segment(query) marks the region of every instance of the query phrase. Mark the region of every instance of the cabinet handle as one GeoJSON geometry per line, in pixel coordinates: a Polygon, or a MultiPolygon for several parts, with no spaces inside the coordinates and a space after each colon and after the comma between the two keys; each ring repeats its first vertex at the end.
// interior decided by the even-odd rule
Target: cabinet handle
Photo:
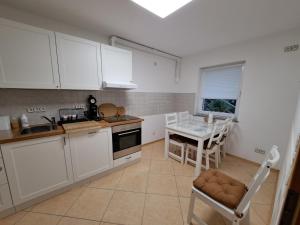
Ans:
{"type": "Polygon", "coordinates": [[[132,157],[133,156],[130,156],[124,159],[128,160],[132,158],[132,157]]]}
{"type": "Polygon", "coordinates": [[[135,131],[126,132],[118,134],[120,136],[128,134],[135,133],[139,132],[141,130],[133,130],[135,131]]]}
{"type": "Polygon", "coordinates": [[[87,133],[90,135],[92,134],[96,134],[98,132],[96,131],[94,131],[92,132],[87,133]]]}

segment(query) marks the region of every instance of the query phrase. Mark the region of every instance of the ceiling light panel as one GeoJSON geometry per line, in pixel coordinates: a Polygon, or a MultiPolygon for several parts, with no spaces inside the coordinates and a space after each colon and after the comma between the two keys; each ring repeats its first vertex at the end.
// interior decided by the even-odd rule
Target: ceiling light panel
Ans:
{"type": "Polygon", "coordinates": [[[180,8],[192,1],[193,0],[130,0],[158,16],[162,18],[164,18],[171,14],[180,8]]]}

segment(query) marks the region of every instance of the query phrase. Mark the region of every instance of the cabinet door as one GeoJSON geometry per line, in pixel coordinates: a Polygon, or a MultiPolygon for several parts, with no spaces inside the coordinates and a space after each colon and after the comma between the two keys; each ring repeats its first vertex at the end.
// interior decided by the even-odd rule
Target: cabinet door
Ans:
{"type": "Polygon", "coordinates": [[[96,131],[91,131],[87,133],[73,134],[70,138],[70,144],[74,177],[75,181],[81,180],[97,174],[106,170],[112,168],[112,148],[111,129],[107,128],[96,131]]]}
{"type": "Polygon", "coordinates": [[[8,184],[5,184],[0,186],[0,211],[2,211],[6,209],[11,208],[13,206],[12,203],[11,197],[8,184]]]}
{"type": "Polygon", "coordinates": [[[44,138],[16,143],[8,144],[1,146],[8,179],[14,204],[19,204],[52,191],[71,184],[73,180],[69,147],[63,136],[56,136],[54,137],[44,138]]]}
{"type": "Polygon", "coordinates": [[[102,72],[103,80],[104,81],[129,82],[133,81],[132,80],[132,52],[124,49],[117,48],[115,47],[102,44],[101,47],[102,72]]]}
{"type": "Polygon", "coordinates": [[[56,37],[57,48],[59,69],[60,79],[62,89],[71,89],[94,90],[99,90],[101,87],[101,71],[100,48],[100,44],[96,42],[91,41],[60,33],[55,33],[56,37]]]}
{"type": "Polygon", "coordinates": [[[0,18],[0,87],[5,88],[28,88],[51,89],[59,88],[59,80],[54,32],[18,23],[0,18]]]}

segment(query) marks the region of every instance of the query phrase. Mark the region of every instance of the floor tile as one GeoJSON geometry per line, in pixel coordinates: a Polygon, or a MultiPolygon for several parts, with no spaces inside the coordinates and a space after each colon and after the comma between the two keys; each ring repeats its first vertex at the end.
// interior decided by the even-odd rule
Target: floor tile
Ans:
{"type": "Polygon", "coordinates": [[[119,183],[116,188],[116,189],[121,190],[146,193],[146,190],[147,184],[148,174],[147,172],[133,173],[129,173],[125,172],[121,178],[119,183]]]}
{"type": "Polygon", "coordinates": [[[26,214],[20,221],[15,224],[18,225],[56,225],[60,219],[60,217],[59,216],[43,214],[39,213],[32,213],[30,212],[26,214]]]}
{"type": "Polygon", "coordinates": [[[141,155],[142,153],[142,158],[149,159],[153,158],[152,157],[152,151],[153,149],[152,144],[149,144],[142,147],[141,155]]]}
{"type": "Polygon", "coordinates": [[[254,212],[262,219],[265,224],[269,224],[270,223],[270,219],[272,215],[272,207],[273,209],[272,205],[268,205],[258,204],[252,203],[251,206],[252,211],[256,211],[254,212]]]}
{"type": "Polygon", "coordinates": [[[59,225],[98,225],[101,223],[99,222],[89,220],[79,219],[75,218],[63,217],[58,224],[59,225]]]}
{"type": "Polygon", "coordinates": [[[136,174],[149,172],[150,166],[150,160],[146,159],[141,159],[141,160],[134,164],[129,166],[126,169],[125,167],[125,172],[123,173],[130,174],[136,174]]]}
{"type": "Polygon", "coordinates": [[[10,216],[6,217],[1,220],[0,221],[0,225],[13,225],[15,224],[23,218],[27,212],[23,211],[21,211],[17,213],[10,216]]]}
{"type": "Polygon", "coordinates": [[[111,200],[103,218],[103,221],[107,222],[124,224],[127,225],[137,225],[141,224],[145,199],[145,194],[139,193],[126,192],[120,191],[116,191],[113,195],[112,200],[111,200]]]}
{"type": "Polygon", "coordinates": [[[95,220],[100,221],[107,207],[113,193],[113,191],[111,190],[97,189],[91,188],[87,188],[84,193],[80,196],[71,208],[67,213],[66,215],[72,217],[87,219],[95,220]]]}
{"type": "Polygon", "coordinates": [[[252,201],[253,203],[268,204],[272,204],[274,201],[274,199],[276,191],[276,184],[274,183],[270,183],[267,182],[263,183],[260,189],[254,196],[252,201]]]}
{"type": "Polygon", "coordinates": [[[172,175],[174,174],[171,162],[170,161],[162,160],[153,160],[151,161],[150,172],[152,174],[167,174],[172,175]]]}
{"type": "Polygon", "coordinates": [[[119,182],[124,172],[124,170],[120,170],[109,174],[96,180],[91,182],[89,185],[89,187],[99,188],[103,188],[112,189],[116,187],[116,186],[119,182]]]}
{"type": "Polygon", "coordinates": [[[68,211],[79,196],[84,190],[84,188],[80,187],[78,187],[54,197],[40,203],[32,208],[31,212],[37,212],[50,214],[59,215],[64,215],[68,211]]]}
{"type": "Polygon", "coordinates": [[[157,175],[149,174],[147,190],[147,193],[157,194],[170,195],[177,196],[178,194],[176,185],[175,176],[165,175],[157,175]]]}
{"type": "Polygon", "coordinates": [[[179,199],[176,197],[168,196],[154,195],[148,194],[150,195],[146,195],[146,199],[143,220],[143,225],[182,225],[183,223],[182,216],[180,208],[179,199]]]}
{"type": "Polygon", "coordinates": [[[194,170],[196,168],[190,165],[185,164],[181,164],[181,163],[174,160],[172,160],[172,165],[174,172],[175,175],[180,176],[193,176],[194,174],[194,170]]]}
{"type": "MultiPolygon", "coordinates": [[[[210,225],[225,225],[225,223],[222,216],[210,207],[198,199],[196,199],[194,209],[194,214],[210,225]]],[[[183,218],[186,225],[187,223],[187,218],[190,200],[190,198],[186,198],[180,197],[180,202],[183,218]]],[[[194,220],[191,222],[194,222],[196,224],[194,220]]]]}
{"type": "Polygon", "coordinates": [[[180,176],[176,176],[177,189],[178,189],[179,196],[186,197],[190,197],[192,189],[193,183],[193,177],[180,176]]]}

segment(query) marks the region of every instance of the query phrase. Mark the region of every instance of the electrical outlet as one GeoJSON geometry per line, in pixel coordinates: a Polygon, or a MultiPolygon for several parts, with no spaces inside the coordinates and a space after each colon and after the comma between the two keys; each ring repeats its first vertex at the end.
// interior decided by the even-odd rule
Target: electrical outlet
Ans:
{"type": "Polygon", "coordinates": [[[265,154],[265,150],[262,149],[257,147],[256,149],[255,147],[255,151],[256,153],[264,155],[265,154]]]}
{"type": "Polygon", "coordinates": [[[297,51],[299,49],[299,45],[297,44],[293,45],[292,45],[284,47],[284,52],[290,52],[297,51]]]}
{"type": "Polygon", "coordinates": [[[74,107],[76,109],[85,109],[85,104],[75,104],[74,107]]]}
{"type": "Polygon", "coordinates": [[[28,113],[35,113],[46,112],[46,106],[30,106],[32,107],[28,107],[27,110],[28,113]]]}

